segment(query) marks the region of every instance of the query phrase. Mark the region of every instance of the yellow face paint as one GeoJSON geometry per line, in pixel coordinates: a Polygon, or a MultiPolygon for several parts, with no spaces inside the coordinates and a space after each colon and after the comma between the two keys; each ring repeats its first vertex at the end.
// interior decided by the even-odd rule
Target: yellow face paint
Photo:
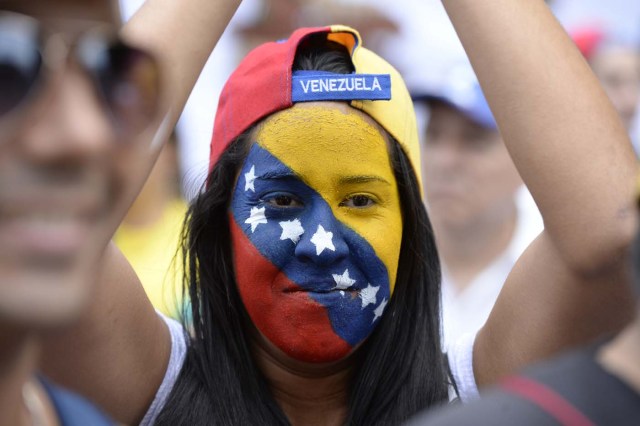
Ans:
{"type": "Polygon", "coordinates": [[[386,267],[389,275],[390,291],[394,289],[402,235],[402,216],[397,184],[391,165],[386,141],[373,119],[343,103],[324,102],[300,104],[271,116],[258,127],[256,134],[257,143],[276,157],[325,200],[338,220],[367,240],[386,267]]]}

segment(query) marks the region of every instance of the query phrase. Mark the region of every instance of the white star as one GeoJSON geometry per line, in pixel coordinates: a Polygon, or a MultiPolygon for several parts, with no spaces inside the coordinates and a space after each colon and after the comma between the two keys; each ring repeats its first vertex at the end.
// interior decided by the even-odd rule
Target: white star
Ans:
{"type": "Polygon", "coordinates": [[[333,278],[336,283],[336,285],[335,289],[337,289],[344,290],[349,288],[357,281],[352,279],[351,279],[349,275],[348,269],[345,269],[344,273],[342,275],[336,274],[332,274],[333,278]]]}
{"type": "Polygon", "coordinates": [[[259,208],[255,207],[251,208],[250,217],[244,222],[251,225],[252,234],[259,224],[264,224],[268,223],[265,214],[265,207],[259,208]]]}
{"type": "Polygon", "coordinates": [[[372,323],[376,321],[377,318],[381,317],[385,309],[387,302],[386,297],[381,303],[374,311],[374,317],[372,321],[372,323]]]}
{"type": "Polygon", "coordinates": [[[336,251],[332,241],[333,233],[325,231],[325,229],[320,224],[317,231],[312,237],[310,241],[316,246],[317,255],[320,255],[326,248],[332,251],[336,251]]]}
{"type": "Polygon", "coordinates": [[[368,284],[368,286],[360,291],[360,296],[362,300],[362,309],[364,309],[367,305],[372,304],[376,305],[376,295],[380,286],[374,287],[368,284]]]}
{"type": "Polygon", "coordinates": [[[296,245],[304,231],[301,222],[297,219],[289,221],[283,221],[279,223],[282,228],[282,233],[279,240],[283,240],[290,239],[296,245]]]}
{"type": "Polygon", "coordinates": [[[255,167],[253,164],[252,167],[249,172],[244,174],[245,180],[245,191],[249,190],[249,189],[255,192],[254,183],[255,177],[256,179],[255,171],[255,167]]]}

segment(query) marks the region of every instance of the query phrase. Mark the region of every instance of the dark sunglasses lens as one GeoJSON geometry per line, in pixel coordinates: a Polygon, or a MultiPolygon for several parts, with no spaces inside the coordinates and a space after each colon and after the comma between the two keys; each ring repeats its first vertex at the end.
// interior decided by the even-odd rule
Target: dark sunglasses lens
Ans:
{"type": "Polygon", "coordinates": [[[137,135],[146,129],[156,117],[158,109],[160,81],[158,65],[154,58],[142,51],[119,42],[111,45],[102,50],[101,57],[87,65],[91,68],[98,79],[98,83],[114,118],[114,122],[120,134],[127,135],[137,135]]]}
{"type": "Polygon", "coordinates": [[[27,96],[37,80],[42,66],[42,58],[38,50],[38,29],[27,19],[20,19],[11,14],[0,14],[0,119],[18,106],[27,96]]]}

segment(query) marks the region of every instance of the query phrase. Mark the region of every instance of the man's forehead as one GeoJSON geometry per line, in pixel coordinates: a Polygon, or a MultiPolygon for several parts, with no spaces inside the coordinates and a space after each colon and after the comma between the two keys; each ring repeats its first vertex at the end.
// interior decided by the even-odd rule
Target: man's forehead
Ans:
{"type": "Polygon", "coordinates": [[[92,20],[116,24],[120,23],[119,9],[117,1],[113,0],[0,0],[0,10],[6,10],[30,15],[42,19],[79,19],[92,20]]]}

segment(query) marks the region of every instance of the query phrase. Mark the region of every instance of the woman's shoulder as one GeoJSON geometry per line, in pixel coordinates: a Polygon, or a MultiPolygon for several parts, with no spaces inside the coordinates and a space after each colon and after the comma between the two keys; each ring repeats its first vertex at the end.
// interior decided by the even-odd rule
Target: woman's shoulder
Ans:
{"type": "Polygon", "coordinates": [[[158,314],[166,324],[171,336],[171,351],[168,365],[162,382],[149,408],[140,424],[142,426],[153,425],[157,417],[164,407],[174,387],[186,358],[187,344],[188,335],[184,327],[177,321],[158,312],[158,314]]]}

